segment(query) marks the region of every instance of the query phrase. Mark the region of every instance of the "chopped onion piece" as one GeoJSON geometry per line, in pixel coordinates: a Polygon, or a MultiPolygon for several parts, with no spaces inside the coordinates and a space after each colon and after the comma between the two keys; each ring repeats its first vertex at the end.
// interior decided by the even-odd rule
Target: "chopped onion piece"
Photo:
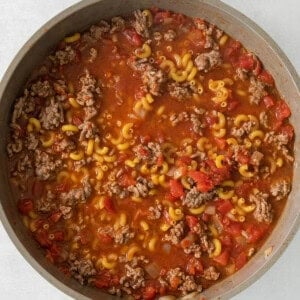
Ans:
{"type": "Polygon", "coordinates": [[[146,272],[154,279],[158,277],[160,273],[160,267],[154,262],[151,263],[146,266],[145,267],[146,272]]]}
{"type": "Polygon", "coordinates": [[[214,215],[216,213],[216,209],[215,206],[207,206],[204,212],[207,214],[212,215],[214,215]]]}

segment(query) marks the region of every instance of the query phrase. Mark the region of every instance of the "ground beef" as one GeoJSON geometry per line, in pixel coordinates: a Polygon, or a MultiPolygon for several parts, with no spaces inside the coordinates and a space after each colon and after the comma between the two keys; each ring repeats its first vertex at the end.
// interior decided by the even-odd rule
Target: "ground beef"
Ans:
{"type": "Polygon", "coordinates": [[[269,203],[268,202],[269,195],[261,192],[257,192],[256,194],[251,194],[249,198],[249,202],[255,203],[256,207],[254,212],[253,215],[255,219],[259,222],[271,223],[273,219],[273,212],[271,204],[269,203]]]}
{"type": "Polygon", "coordinates": [[[65,46],[67,47],[63,50],[59,50],[56,52],[54,56],[50,56],[50,59],[56,64],[60,65],[60,66],[68,64],[74,61],[76,57],[76,53],[74,49],[70,46],[65,46]]]}
{"type": "Polygon", "coordinates": [[[29,133],[26,139],[26,148],[29,150],[35,150],[37,148],[39,141],[37,137],[32,133],[29,133]]]}
{"type": "Polygon", "coordinates": [[[79,260],[73,257],[71,257],[68,262],[70,266],[70,271],[73,277],[79,281],[81,285],[88,283],[88,279],[93,276],[96,275],[97,272],[93,265],[92,261],[88,259],[81,259],[79,260]]]}
{"type": "Polygon", "coordinates": [[[189,116],[188,112],[182,112],[178,114],[173,113],[171,114],[169,119],[171,123],[172,126],[176,126],[177,124],[181,122],[185,122],[190,120],[190,114],[189,116]]]}
{"type": "Polygon", "coordinates": [[[84,107],[85,117],[84,116],[84,121],[86,121],[90,120],[95,116],[97,115],[97,110],[92,106],[87,106],[89,107],[84,107]]]}
{"type": "Polygon", "coordinates": [[[16,126],[20,126],[16,124],[16,121],[23,116],[23,117],[27,118],[27,114],[32,113],[35,109],[35,101],[33,96],[32,98],[29,94],[29,92],[26,88],[23,96],[17,99],[15,103],[14,108],[12,115],[12,118],[11,127],[16,126]]]}
{"type": "Polygon", "coordinates": [[[180,221],[180,222],[176,224],[170,228],[168,233],[166,234],[165,235],[163,239],[164,241],[168,241],[175,245],[176,245],[180,242],[184,235],[184,222],[180,221]]]}
{"type": "Polygon", "coordinates": [[[252,155],[251,154],[250,163],[255,166],[259,166],[264,156],[264,154],[258,151],[254,151],[252,155]]]}
{"type": "Polygon", "coordinates": [[[125,188],[121,186],[115,181],[114,181],[112,182],[111,182],[105,187],[107,190],[110,196],[114,195],[121,199],[123,199],[129,196],[129,192],[125,188]]]}
{"type": "Polygon", "coordinates": [[[135,19],[132,23],[133,28],[135,29],[138,34],[147,39],[149,38],[149,31],[147,21],[147,17],[143,14],[141,10],[136,10],[135,12],[134,10],[134,15],[135,19]]]}
{"type": "Polygon", "coordinates": [[[194,243],[189,246],[190,247],[184,248],[184,252],[187,254],[191,254],[194,255],[195,258],[200,258],[202,253],[202,249],[201,245],[197,244],[198,243],[194,243]]]}
{"type": "Polygon", "coordinates": [[[152,183],[148,181],[144,178],[140,176],[139,176],[136,181],[135,185],[132,185],[128,187],[128,191],[132,193],[134,197],[140,198],[138,197],[143,197],[143,198],[148,196],[150,189],[154,188],[153,187],[152,183]]]}
{"type": "MultiPolygon", "coordinates": [[[[17,162],[17,172],[22,173],[25,171],[25,176],[29,176],[31,175],[33,166],[32,165],[32,161],[27,154],[22,154],[18,161],[17,162]]],[[[16,173],[15,175],[17,175],[16,173]]]]}
{"type": "Polygon", "coordinates": [[[42,98],[46,98],[50,96],[53,96],[54,92],[52,87],[49,82],[50,81],[44,80],[46,81],[39,81],[33,84],[32,85],[30,88],[30,92],[31,96],[37,96],[42,98]]]}
{"type": "Polygon", "coordinates": [[[200,244],[203,252],[208,252],[206,253],[211,254],[214,250],[215,248],[213,242],[209,240],[207,235],[205,234],[201,234],[200,239],[200,244]]]}
{"type": "Polygon", "coordinates": [[[55,200],[56,198],[54,194],[49,190],[48,190],[46,195],[45,195],[42,197],[37,198],[35,203],[36,207],[36,208],[39,212],[46,213],[54,210],[57,208],[57,204],[55,200]]]}
{"type": "Polygon", "coordinates": [[[235,127],[234,126],[231,130],[231,135],[232,135],[237,138],[241,138],[245,135],[247,135],[251,132],[255,125],[256,125],[254,121],[246,121],[248,122],[244,122],[239,128],[235,127]]]}
{"type": "Polygon", "coordinates": [[[214,266],[209,266],[211,267],[206,268],[203,273],[202,277],[206,279],[207,280],[211,280],[215,281],[219,279],[220,274],[216,269],[214,266]]]}
{"type": "Polygon", "coordinates": [[[90,139],[95,138],[97,133],[98,133],[98,129],[93,122],[87,121],[78,126],[79,130],[81,130],[80,134],[79,141],[82,141],[86,139],[90,139]]]}
{"type": "Polygon", "coordinates": [[[64,219],[70,219],[72,216],[72,207],[68,206],[61,205],[60,207],[59,205],[59,210],[60,210],[64,219]]]}
{"type": "Polygon", "coordinates": [[[162,94],[163,89],[163,85],[166,80],[166,76],[165,75],[161,70],[156,68],[150,64],[147,64],[143,73],[142,74],[142,79],[143,83],[147,86],[149,92],[153,95],[158,96],[162,94]]]}
{"type": "Polygon", "coordinates": [[[204,127],[204,126],[201,122],[199,116],[199,115],[193,113],[191,114],[190,115],[190,119],[192,123],[192,129],[196,134],[201,135],[203,134],[202,130],[204,127]]]}
{"type": "Polygon", "coordinates": [[[95,39],[93,40],[98,40],[102,38],[103,33],[106,33],[110,31],[110,27],[109,23],[103,20],[102,20],[96,25],[92,25],[90,29],[89,33],[84,35],[84,39],[88,41],[91,39],[89,38],[95,39]]]}
{"type": "Polygon", "coordinates": [[[122,226],[115,231],[113,235],[115,243],[118,244],[125,244],[131,239],[135,236],[134,232],[131,232],[130,229],[129,225],[124,225],[126,226],[122,226]]]}
{"type": "Polygon", "coordinates": [[[120,281],[119,281],[121,285],[125,287],[134,289],[135,290],[145,286],[145,275],[144,270],[140,267],[133,267],[129,264],[126,264],[125,267],[125,275],[121,277],[120,281]]]}
{"type": "Polygon", "coordinates": [[[281,200],[285,198],[289,193],[291,189],[290,183],[288,181],[284,180],[279,180],[271,184],[270,191],[272,196],[275,197],[276,200],[281,200]]]}
{"type": "Polygon", "coordinates": [[[167,88],[170,95],[172,97],[180,101],[182,101],[188,99],[192,97],[192,91],[189,84],[180,84],[177,82],[173,82],[168,84],[167,88]]]}
{"type": "Polygon", "coordinates": [[[64,138],[56,142],[55,143],[53,146],[54,151],[58,153],[62,153],[62,154],[75,149],[76,148],[74,142],[68,139],[68,138],[64,138]]]}
{"type": "Polygon", "coordinates": [[[47,130],[53,129],[57,128],[60,124],[64,122],[64,114],[62,105],[60,103],[56,102],[54,98],[51,98],[50,102],[44,107],[43,108],[39,116],[42,127],[47,130]]]}
{"type": "Polygon", "coordinates": [[[259,104],[262,98],[263,97],[267,95],[267,93],[265,90],[265,84],[258,80],[253,76],[250,78],[250,82],[249,91],[250,95],[249,99],[251,104],[259,104]]]}
{"type": "Polygon", "coordinates": [[[156,43],[156,45],[160,45],[160,41],[161,41],[163,37],[161,33],[157,31],[158,32],[154,32],[152,36],[153,36],[153,38],[156,43]]]}
{"type": "Polygon", "coordinates": [[[169,42],[174,41],[174,40],[176,37],[176,32],[174,30],[170,29],[165,33],[164,34],[164,40],[169,42]]]}
{"type": "MultiPolygon", "coordinates": [[[[195,281],[195,277],[190,275],[186,275],[180,268],[176,268],[174,269],[170,269],[167,274],[166,277],[167,282],[172,286],[172,282],[180,280],[179,281],[178,290],[181,290],[183,295],[185,295],[191,292],[198,291],[198,292],[202,291],[202,287],[201,285],[196,283],[195,281]]],[[[166,282],[163,279],[162,282],[166,282]]]]}
{"type": "Polygon", "coordinates": [[[240,80],[244,81],[248,79],[248,71],[242,68],[237,68],[236,71],[237,76],[240,80]]]}
{"type": "Polygon", "coordinates": [[[125,27],[125,20],[123,18],[119,17],[113,17],[111,20],[111,26],[110,33],[113,34],[113,33],[122,31],[125,27]]]}
{"type": "Polygon", "coordinates": [[[75,206],[79,203],[85,203],[90,196],[92,192],[92,188],[89,181],[89,179],[87,176],[82,179],[82,186],[77,188],[70,189],[70,191],[66,192],[60,194],[60,199],[63,205],[66,206],[75,206]]]}
{"type": "Polygon", "coordinates": [[[260,124],[264,127],[268,129],[269,128],[268,121],[268,117],[266,112],[264,111],[260,113],[259,118],[260,124]]]}
{"type": "Polygon", "coordinates": [[[162,210],[163,208],[161,204],[157,202],[155,206],[150,206],[149,209],[148,208],[150,214],[148,215],[148,219],[151,220],[155,220],[160,219],[160,218],[162,214],[162,210]]]}
{"type": "Polygon", "coordinates": [[[90,106],[94,105],[96,96],[101,96],[101,91],[97,83],[97,80],[91,75],[90,74],[88,70],[85,70],[85,74],[80,79],[81,88],[77,95],[76,99],[79,104],[83,106],[90,106]]]}
{"type": "Polygon", "coordinates": [[[222,60],[221,59],[220,52],[215,50],[213,50],[211,51],[206,53],[202,53],[198,55],[195,59],[195,64],[199,71],[209,72],[211,69],[221,64],[222,60]]]}
{"type": "Polygon", "coordinates": [[[9,157],[11,157],[16,153],[18,153],[22,151],[23,147],[23,143],[21,139],[17,138],[14,139],[8,142],[7,147],[7,152],[9,157]]]}
{"type": "Polygon", "coordinates": [[[182,204],[185,205],[190,208],[194,208],[198,207],[207,202],[211,200],[215,197],[215,193],[216,194],[214,190],[210,192],[204,193],[199,192],[196,187],[194,187],[183,197],[182,202],[182,204]]]}
{"type": "Polygon", "coordinates": [[[160,144],[154,142],[150,142],[146,145],[144,145],[140,144],[135,147],[134,148],[133,150],[135,154],[135,156],[141,160],[151,164],[156,164],[158,159],[158,158],[162,156],[162,150],[160,144]]]}
{"type": "Polygon", "coordinates": [[[34,161],[35,169],[35,173],[37,177],[41,180],[46,180],[50,178],[62,165],[62,161],[61,160],[49,155],[45,152],[36,149],[35,154],[35,163],[34,161]]]}
{"type": "Polygon", "coordinates": [[[91,47],[89,51],[90,57],[88,61],[91,63],[92,63],[96,60],[98,53],[98,52],[95,48],[91,47]]]}
{"type": "Polygon", "coordinates": [[[287,134],[282,134],[284,133],[279,134],[275,134],[275,132],[273,131],[269,132],[268,131],[266,135],[265,136],[264,141],[269,144],[273,144],[278,150],[282,150],[282,147],[288,144],[289,140],[289,138],[287,134]]]}

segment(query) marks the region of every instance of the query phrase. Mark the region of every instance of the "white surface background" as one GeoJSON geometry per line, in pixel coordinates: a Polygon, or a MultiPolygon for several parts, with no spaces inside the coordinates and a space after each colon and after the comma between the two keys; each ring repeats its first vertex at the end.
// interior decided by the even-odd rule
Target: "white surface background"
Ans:
{"type": "MultiPolygon", "coordinates": [[[[32,34],[47,21],[65,8],[77,2],[76,0],[52,0],[48,1],[32,0],[0,0],[0,34],[1,38],[0,47],[0,79],[17,52],[32,34]]],[[[238,9],[257,23],[275,40],[288,56],[299,73],[300,69],[300,58],[299,54],[300,44],[300,2],[296,0],[268,0],[264,1],[258,0],[225,0],[226,3],[238,9]]],[[[0,264],[1,300],[16,299],[20,297],[24,300],[35,299],[71,299],[51,285],[44,279],[26,262],[13,245],[0,222],[0,264]]],[[[252,286],[235,297],[234,300],[270,299],[274,300],[293,299],[300,299],[300,231],[282,256],[268,272],[252,286]]]]}

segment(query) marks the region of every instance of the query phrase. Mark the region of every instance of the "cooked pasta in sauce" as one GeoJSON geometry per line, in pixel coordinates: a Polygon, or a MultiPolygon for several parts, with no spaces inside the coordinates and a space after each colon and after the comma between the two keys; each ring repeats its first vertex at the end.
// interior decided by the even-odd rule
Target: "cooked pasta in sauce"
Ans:
{"type": "Polygon", "coordinates": [[[164,295],[180,296],[205,289],[242,268],[267,238],[281,214],[291,188],[293,168],[293,128],[288,121],[290,109],[277,90],[272,76],[266,71],[257,57],[217,27],[203,20],[153,8],[135,12],[127,18],[115,17],[108,21],[101,21],[85,32],[67,36],[31,76],[21,96],[16,100],[10,123],[11,132],[7,146],[11,183],[18,199],[18,209],[29,232],[45,252],[45,256],[64,273],[80,282],[119,296],[129,294],[135,299],[154,299],[164,295]]]}

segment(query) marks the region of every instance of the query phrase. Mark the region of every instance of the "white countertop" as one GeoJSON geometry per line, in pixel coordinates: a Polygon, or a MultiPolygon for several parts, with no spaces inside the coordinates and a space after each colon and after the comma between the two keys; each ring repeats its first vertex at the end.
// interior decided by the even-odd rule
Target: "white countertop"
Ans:
{"type": "MultiPolygon", "coordinates": [[[[52,0],[48,1],[30,0],[0,0],[0,10],[1,14],[0,23],[0,78],[19,49],[36,30],[47,21],[65,8],[77,2],[76,0],[52,0]]],[[[274,39],[287,55],[299,73],[300,69],[300,19],[300,2],[296,0],[270,0],[266,1],[256,0],[223,0],[228,4],[238,9],[257,23],[274,39]]],[[[1,299],[6,300],[22,298],[23,300],[42,299],[72,299],[51,285],[35,271],[31,267],[19,253],[10,240],[0,222],[0,265],[1,299]]],[[[235,297],[234,300],[270,299],[274,300],[291,299],[299,299],[300,287],[300,231],[281,257],[268,272],[253,285],[235,297]]]]}

